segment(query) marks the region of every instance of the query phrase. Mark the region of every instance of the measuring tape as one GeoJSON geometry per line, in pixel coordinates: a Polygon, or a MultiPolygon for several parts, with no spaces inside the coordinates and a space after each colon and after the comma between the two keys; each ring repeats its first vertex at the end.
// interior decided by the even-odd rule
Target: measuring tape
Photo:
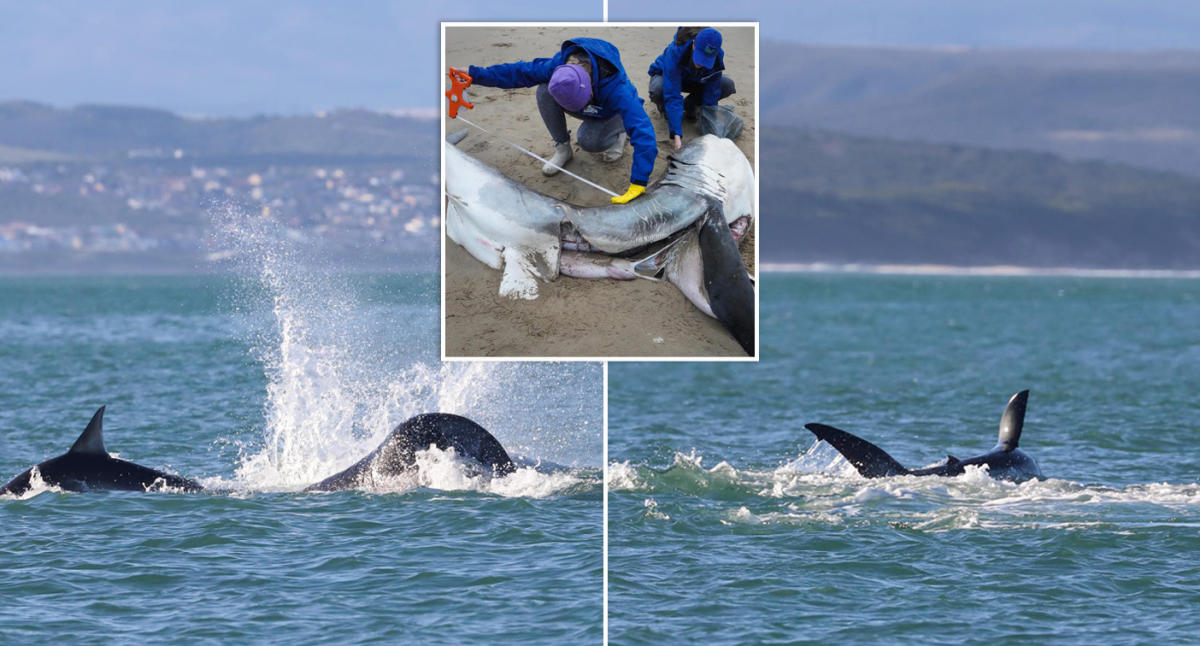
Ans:
{"type": "Polygon", "coordinates": [[[516,143],[488,130],[483,127],[468,120],[464,117],[458,115],[457,119],[484,132],[497,138],[524,153],[548,165],[558,169],[562,172],[582,182],[607,194],[614,197],[618,197],[618,194],[583,177],[569,171],[530,151],[516,143]]]}

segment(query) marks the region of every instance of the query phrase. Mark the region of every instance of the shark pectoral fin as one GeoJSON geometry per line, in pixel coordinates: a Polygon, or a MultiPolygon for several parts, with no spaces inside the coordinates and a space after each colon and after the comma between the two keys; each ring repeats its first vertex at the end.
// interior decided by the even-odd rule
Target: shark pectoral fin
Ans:
{"type": "Polygon", "coordinates": [[[821,440],[830,444],[857,469],[864,478],[875,478],[908,474],[909,470],[900,464],[883,450],[869,442],[837,428],[819,423],[809,423],[804,426],[821,440]]]}
{"type": "Polygon", "coordinates": [[[499,294],[507,298],[531,300],[536,299],[538,295],[537,279],[549,281],[557,277],[558,249],[553,249],[553,269],[550,261],[545,254],[537,250],[513,246],[504,248],[503,255],[504,265],[499,294]]]}
{"type": "Polygon", "coordinates": [[[742,260],[740,252],[725,220],[723,210],[719,202],[712,201],[699,231],[699,243],[703,266],[704,285],[711,308],[715,316],[740,344],[747,354],[753,356],[755,343],[755,291],[742,260]]]}
{"type": "Polygon", "coordinates": [[[1029,390],[1024,390],[1012,395],[1005,409],[1000,422],[997,448],[1006,451],[1010,451],[1017,448],[1023,427],[1029,390]]]}
{"type": "Polygon", "coordinates": [[[68,453],[81,454],[107,455],[103,442],[102,431],[102,421],[106,406],[101,406],[96,412],[87,426],[69,450],[68,453]]]}

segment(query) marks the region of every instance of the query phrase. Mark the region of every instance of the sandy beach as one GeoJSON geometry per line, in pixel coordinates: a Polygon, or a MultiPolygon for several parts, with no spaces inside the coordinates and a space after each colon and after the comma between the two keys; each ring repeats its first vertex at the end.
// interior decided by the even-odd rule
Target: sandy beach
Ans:
{"type": "MultiPolygon", "coordinates": [[[[501,273],[482,264],[454,242],[445,240],[445,354],[447,358],[484,357],[745,357],[744,352],[718,321],[698,311],[671,283],[647,281],[584,280],[562,277],[551,283],[539,283],[539,298],[523,302],[498,296],[501,273]]],[[[659,151],[651,182],[657,180],[665,170],[664,160],[672,149],[666,122],[648,99],[648,67],[674,37],[675,27],[467,27],[446,29],[446,64],[453,67],[482,66],[552,56],[566,39],[585,36],[605,39],[618,47],[624,67],[643,99],[657,134],[659,151]]],[[[458,147],[537,191],[579,206],[607,204],[609,196],[564,174],[545,178],[540,163],[499,139],[450,119],[445,126],[450,133],[467,127],[471,132],[458,147]]],[[[510,90],[473,86],[467,91],[476,108],[462,113],[467,119],[546,158],[552,151],[552,142],[537,112],[534,88],[510,90]]],[[[736,82],[737,93],[722,101],[745,119],[745,130],[736,143],[754,165],[755,114],[754,30],[747,27],[721,27],[727,75],[736,82]]],[[[607,163],[575,146],[575,156],[567,169],[620,194],[628,187],[633,147],[616,163],[607,163]]],[[[754,256],[757,227],[741,245],[743,259],[752,275],[756,275],[754,256]]],[[[697,124],[684,122],[684,143],[699,135],[697,124]]],[[[574,131],[580,122],[568,116],[568,127],[574,131]]]]}

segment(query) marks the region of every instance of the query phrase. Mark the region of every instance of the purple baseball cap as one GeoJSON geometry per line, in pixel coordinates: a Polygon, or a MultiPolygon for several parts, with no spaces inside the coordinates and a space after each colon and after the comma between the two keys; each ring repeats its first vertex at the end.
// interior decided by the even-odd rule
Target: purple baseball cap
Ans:
{"type": "Polygon", "coordinates": [[[592,95],[590,79],[585,71],[581,66],[574,64],[565,64],[557,67],[553,72],[549,82],[548,90],[552,97],[566,110],[572,112],[578,112],[588,105],[592,95]]]}
{"type": "Polygon", "coordinates": [[[715,63],[717,54],[720,50],[722,42],[722,37],[719,31],[711,28],[705,28],[696,35],[693,45],[693,63],[710,70],[715,63]]]}

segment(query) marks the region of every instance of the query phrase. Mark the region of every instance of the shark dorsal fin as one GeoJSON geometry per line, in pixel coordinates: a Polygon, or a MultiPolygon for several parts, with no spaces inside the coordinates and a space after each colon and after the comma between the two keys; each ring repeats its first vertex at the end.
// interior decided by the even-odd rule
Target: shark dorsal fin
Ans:
{"type": "Polygon", "coordinates": [[[1022,431],[1029,391],[1024,390],[1012,395],[1005,409],[1000,422],[997,449],[1009,451],[1017,448],[1022,431]]]}
{"type": "Polygon", "coordinates": [[[101,405],[85,429],[72,446],[68,452],[74,454],[94,454],[107,455],[103,442],[102,431],[102,419],[106,407],[101,405]]]}

